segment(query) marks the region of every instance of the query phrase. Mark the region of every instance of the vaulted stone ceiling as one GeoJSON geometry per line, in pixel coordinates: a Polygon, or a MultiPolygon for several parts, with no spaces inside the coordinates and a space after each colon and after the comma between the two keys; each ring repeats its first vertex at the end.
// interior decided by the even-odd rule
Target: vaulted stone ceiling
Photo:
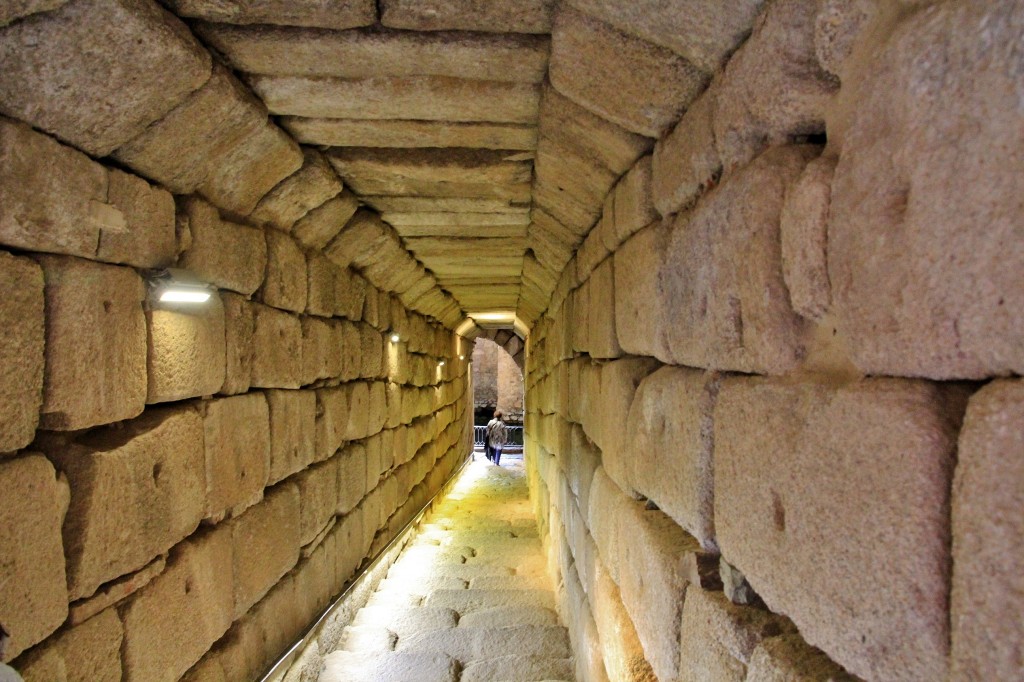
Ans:
{"type": "MultiPolygon", "coordinates": [[[[205,82],[199,58],[158,35],[179,30],[158,17],[152,0],[26,1],[7,20],[39,12],[67,13],[66,47],[89,53],[105,41],[114,54],[78,66],[60,65],[57,44],[35,64],[16,52],[6,113],[22,118],[97,157],[107,155],[182,195],[196,191],[239,220],[288,230],[304,247],[320,249],[339,265],[356,267],[376,286],[401,294],[405,302],[453,327],[465,312],[514,311],[527,327],[544,311],[565,265],[601,216],[613,214],[610,189],[682,115],[749,31],[764,0],[740,0],[725,9],[704,0],[565,0],[162,0],[214,56],[212,74],[205,82]],[[24,91],[26,76],[44,89],[62,89],[61,67],[75,75],[73,99],[99,112],[91,122],[40,109],[24,91]],[[396,242],[374,225],[377,212],[416,260],[376,256],[396,242]],[[124,95],[154,106],[140,113],[134,102],[97,106],[124,95]],[[272,117],[269,126],[251,111],[254,94],[272,117]],[[253,139],[240,151],[224,151],[242,137],[253,139]],[[119,107],[138,119],[126,127],[119,107]],[[129,47],[122,39],[135,35],[139,46],[129,47]],[[191,159],[185,141],[198,147],[191,159]]],[[[53,21],[41,21],[37,32],[30,16],[12,28],[15,45],[31,40],[53,41],[53,21]]]]}

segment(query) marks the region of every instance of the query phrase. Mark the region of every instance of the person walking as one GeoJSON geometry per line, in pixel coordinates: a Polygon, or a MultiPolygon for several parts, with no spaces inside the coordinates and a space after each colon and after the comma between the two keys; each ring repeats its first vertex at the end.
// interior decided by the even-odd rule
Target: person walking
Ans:
{"type": "Polygon", "coordinates": [[[500,458],[503,447],[507,441],[507,429],[505,424],[502,420],[502,412],[496,411],[493,419],[489,421],[486,427],[485,438],[485,445],[487,457],[496,465],[500,466],[500,458]]]}

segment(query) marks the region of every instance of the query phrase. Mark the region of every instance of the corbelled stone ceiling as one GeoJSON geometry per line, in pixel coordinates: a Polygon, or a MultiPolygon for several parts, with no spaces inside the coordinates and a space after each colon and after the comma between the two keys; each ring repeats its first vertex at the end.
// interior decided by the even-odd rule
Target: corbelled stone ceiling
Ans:
{"type": "Polygon", "coordinates": [[[13,44],[52,43],[36,51],[10,51],[4,113],[24,119],[96,157],[108,156],[179,194],[197,192],[238,221],[281,228],[343,266],[352,265],[377,286],[400,293],[408,304],[454,327],[465,313],[508,326],[514,311],[525,330],[544,310],[568,260],[601,215],[617,180],[675,123],[749,31],[763,1],[742,0],[721,11],[708,2],[578,0],[164,0],[164,5],[186,23],[178,27],[149,3],[134,2],[100,3],[90,13],[89,3],[31,0],[6,19],[20,19],[13,44]],[[90,114],[54,110],[51,96],[40,116],[25,82],[68,92],[90,114]],[[389,252],[397,243],[389,228],[367,220],[378,213],[416,260],[389,252]],[[193,36],[213,54],[209,67],[193,47],[193,36]],[[64,51],[62,43],[76,46],[75,64],[62,63],[64,51]],[[31,13],[46,11],[48,20],[35,26],[31,13]],[[270,115],[253,114],[254,104],[270,115]]]}

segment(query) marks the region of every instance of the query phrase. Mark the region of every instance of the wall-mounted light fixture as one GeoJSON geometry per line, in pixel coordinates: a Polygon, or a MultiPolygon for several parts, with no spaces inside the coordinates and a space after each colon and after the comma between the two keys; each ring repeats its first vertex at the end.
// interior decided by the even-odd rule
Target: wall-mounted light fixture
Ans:
{"type": "Polygon", "coordinates": [[[438,362],[438,367],[442,367],[446,364],[444,360],[442,360],[438,362]]]}
{"type": "Polygon", "coordinates": [[[392,332],[390,335],[390,341],[393,343],[397,343],[401,340],[400,335],[396,332],[392,332]]]}
{"type": "Polygon", "coordinates": [[[186,270],[174,268],[168,268],[152,271],[146,277],[149,289],[151,300],[163,303],[186,303],[195,304],[204,303],[209,300],[214,290],[211,285],[201,280],[192,273],[186,270]]]}
{"type": "Polygon", "coordinates": [[[465,356],[466,357],[464,354],[460,354],[459,357],[460,360],[465,360],[465,356]]]}

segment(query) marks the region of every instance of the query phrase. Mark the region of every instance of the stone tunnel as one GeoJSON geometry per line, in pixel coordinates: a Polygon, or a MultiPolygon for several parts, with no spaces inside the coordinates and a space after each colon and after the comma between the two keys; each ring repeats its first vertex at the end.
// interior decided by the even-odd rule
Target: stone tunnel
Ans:
{"type": "Polygon", "coordinates": [[[989,681],[1024,680],[1024,2],[1007,0],[3,0],[0,4],[0,477],[0,679],[33,682],[392,682],[989,681]],[[495,341],[525,372],[525,453],[494,465],[473,452],[473,355],[476,339],[495,341]]]}

